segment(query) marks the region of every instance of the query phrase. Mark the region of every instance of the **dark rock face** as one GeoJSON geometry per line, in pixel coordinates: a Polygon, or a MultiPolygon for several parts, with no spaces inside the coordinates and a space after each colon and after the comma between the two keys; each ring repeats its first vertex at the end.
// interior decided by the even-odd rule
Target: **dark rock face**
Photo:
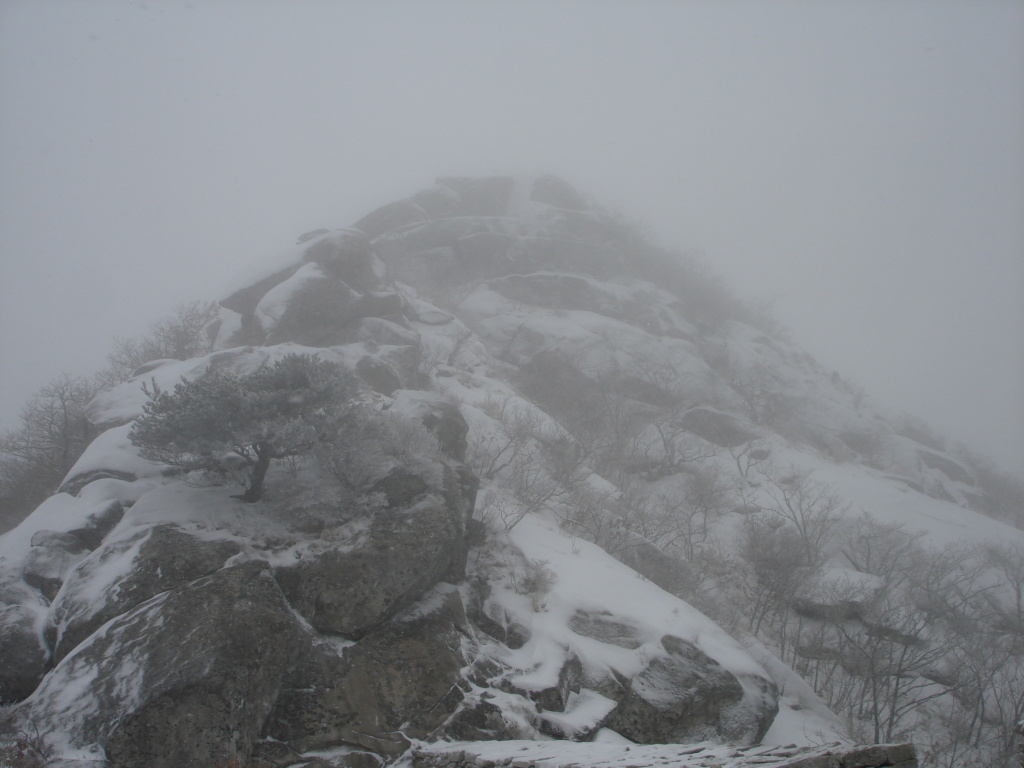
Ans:
{"type": "Polygon", "coordinates": [[[678,638],[667,636],[661,639],[667,655],[652,661],[648,668],[634,678],[625,696],[608,722],[608,727],[639,743],[661,743],[729,738],[722,723],[723,713],[743,698],[743,688],[737,678],[693,645],[678,638]]]}
{"type": "Polygon", "coordinates": [[[601,413],[601,397],[599,387],[571,360],[569,355],[558,350],[542,350],[534,355],[521,369],[524,389],[532,398],[548,407],[555,413],[574,420],[588,418],[601,413]]]}
{"type": "Polygon", "coordinates": [[[292,605],[319,631],[356,640],[412,604],[439,581],[465,567],[465,518],[457,511],[435,499],[429,498],[412,510],[385,510],[376,515],[363,542],[358,547],[342,546],[304,559],[295,565],[279,568],[276,577],[292,605]]]}
{"type": "Polygon", "coordinates": [[[234,293],[221,302],[223,307],[238,314],[241,330],[230,337],[230,343],[273,344],[292,342],[307,346],[326,347],[352,343],[359,334],[359,320],[366,318],[390,318],[402,320],[403,299],[385,279],[386,270],[365,234],[357,228],[337,231],[312,233],[300,242],[307,243],[295,263],[234,293]]]}
{"type": "Polygon", "coordinates": [[[381,291],[365,294],[360,298],[358,309],[359,317],[370,317],[377,318],[398,317],[402,310],[402,301],[400,296],[394,292],[381,291]]]}
{"type": "Polygon", "coordinates": [[[214,768],[237,756],[247,757],[276,699],[284,677],[303,641],[303,634],[277,586],[262,564],[251,563],[228,569],[168,592],[115,619],[56,667],[18,712],[38,722],[61,724],[77,744],[102,744],[113,766],[161,768],[214,768]]]}
{"type": "Polygon", "coordinates": [[[359,295],[345,282],[333,276],[308,278],[295,292],[288,302],[283,314],[267,335],[267,344],[276,344],[290,341],[309,346],[330,346],[333,342],[333,336],[345,325],[360,316],[359,305],[359,295]]]}
{"type": "Polygon", "coordinates": [[[60,588],[66,575],[85,555],[89,551],[83,540],[73,533],[44,530],[35,533],[31,540],[31,546],[23,567],[23,577],[29,585],[39,590],[47,599],[52,600],[60,588]]]}
{"type": "MultiPolygon", "coordinates": [[[[69,532],[81,540],[89,550],[95,550],[122,519],[124,515],[124,508],[121,503],[114,501],[99,508],[88,516],[84,524],[69,532]]],[[[134,476],[127,473],[115,473],[108,476],[123,480],[127,479],[134,480],[134,476]],[[119,476],[119,474],[128,476],[119,476]]]]}
{"type": "Polygon", "coordinates": [[[307,248],[303,256],[304,261],[317,263],[325,273],[343,280],[355,290],[365,292],[376,290],[380,284],[374,269],[374,252],[365,234],[357,230],[342,230],[319,238],[307,248]]]}
{"type": "Polygon", "coordinates": [[[0,588],[0,680],[0,702],[9,702],[22,700],[31,694],[50,667],[47,651],[40,642],[40,636],[37,626],[41,615],[45,610],[45,600],[19,582],[0,588]]]}
{"type": "Polygon", "coordinates": [[[536,701],[541,708],[549,711],[564,712],[571,693],[579,693],[583,670],[580,660],[574,655],[570,655],[563,664],[555,685],[538,691],[531,692],[531,698],[536,701]]]}
{"type": "Polygon", "coordinates": [[[219,570],[227,559],[240,551],[240,545],[231,541],[204,541],[170,524],[135,531],[132,535],[107,542],[79,563],[51,608],[50,621],[55,638],[54,659],[59,661],[106,621],[124,613],[160,593],[183,585],[219,570]],[[103,584],[103,574],[112,570],[118,575],[113,582],[103,584]]]}
{"type": "Polygon", "coordinates": [[[383,494],[387,503],[391,507],[409,506],[414,499],[428,490],[428,486],[426,482],[420,475],[410,472],[403,467],[395,467],[388,475],[380,480],[371,488],[371,492],[378,492],[383,494]]]}
{"type": "Polygon", "coordinates": [[[571,618],[568,626],[577,634],[599,640],[601,642],[629,649],[635,649],[640,647],[644,641],[638,637],[637,630],[633,627],[617,621],[609,614],[596,614],[577,611],[571,618]]]}
{"type": "Polygon", "coordinates": [[[444,726],[442,736],[447,739],[459,741],[504,740],[516,738],[517,734],[502,712],[501,708],[486,699],[476,698],[475,700],[464,704],[444,726]]]}
{"type": "Polygon", "coordinates": [[[409,744],[407,737],[423,739],[450,717],[464,697],[458,684],[465,661],[460,647],[467,628],[461,600],[455,588],[441,586],[396,620],[366,635],[360,642],[346,651],[343,659],[322,656],[318,666],[308,671],[306,680],[283,693],[268,723],[268,733],[300,750],[314,749],[342,742],[357,745],[381,754],[400,754],[409,744]]]}

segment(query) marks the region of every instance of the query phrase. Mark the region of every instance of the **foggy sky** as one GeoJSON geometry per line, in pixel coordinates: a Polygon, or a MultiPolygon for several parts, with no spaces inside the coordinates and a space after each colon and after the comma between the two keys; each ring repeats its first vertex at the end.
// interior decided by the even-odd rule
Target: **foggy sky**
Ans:
{"type": "Polygon", "coordinates": [[[17,409],[38,386],[62,371],[89,373],[101,367],[112,335],[134,335],[184,301],[218,297],[247,262],[287,250],[303,231],[350,224],[375,207],[427,187],[440,175],[552,172],[646,225],[666,245],[697,251],[743,296],[771,298],[795,341],[866,389],[876,405],[909,411],[1024,474],[1024,4],[1017,2],[579,2],[323,2],[305,1],[2,2],[0,14],[0,427],[14,426],[17,409]]]}

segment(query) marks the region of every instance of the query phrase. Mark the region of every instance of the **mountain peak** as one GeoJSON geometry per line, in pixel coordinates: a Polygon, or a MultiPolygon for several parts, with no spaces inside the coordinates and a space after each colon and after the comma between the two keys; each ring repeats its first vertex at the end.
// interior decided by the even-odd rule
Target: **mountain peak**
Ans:
{"type": "MultiPolygon", "coordinates": [[[[447,741],[468,742],[458,763],[527,741],[694,745],[674,753],[684,766],[727,756],[736,766],[796,755],[779,747],[841,742],[807,758],[853,753],[851,743],[916,739],[939,751],[966,682],[954,666],[979,645],[966,627],[983,625],[994,655],[977,660],[987,685],[1017,690],[1024,666],[1011,638],[1022,620],[1012,562],[1024,548],[1022,531],[980,514],[990,493],[972,466],[873,410],[863,393],[802,351],[696,264],[656,246],[555,176],[439,179],[435,186],[370,213],[347,229],[310,231],[273,266],[249,277],[220,302],[211,351],[188,360],[155,360],[93,400],[87,414],[102,431],[74,465],[58,492],[0,541],[0,587],[6,606],[0,629],[12,649],[0,671],[0,692],[52,742],[119,766],[218,766],[239,756],[281,765],[317,758],[330,764],[449,761],[447,741]],[[310,356],[356,378],[359,395],[308,409],[301,381],[267,374],[310,356]],[[166,444],[153,447],[139,428],[158,412],[171,419],[166,444]],[[261,454],[266,493],[257,501],[237,492],[261,454]],[[874,719],[842,718],[868,706],[874,719]],[[273,453],[284,435],[295,450],[273,453]]],[[[912,758],[912,747],[856,751],[864,767],[912,758]]],[[[979,724],[990,757],[1012,722],[979,724]]]]}

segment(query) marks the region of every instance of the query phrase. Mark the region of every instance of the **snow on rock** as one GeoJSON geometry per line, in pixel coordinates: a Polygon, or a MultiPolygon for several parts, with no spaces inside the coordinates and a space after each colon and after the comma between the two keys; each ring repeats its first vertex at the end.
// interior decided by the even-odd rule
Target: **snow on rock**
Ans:
{"type": "Polygon", "coordinates": [[[860,768],[883,768],[887,766],[917,766],[916,751],[912,744],[895,744],[872,747],[847,747],[837,743],[827,743],[821,746],[771,745],[738,748],[708,743],[689,744],[638,745],[602,738],[591,744],[582,744],[569,741],[530,741],[470,742],[416,745],[405,762],[398,764],[403,768],[494,768],[501,766],[547,768],[571,768],[576,765],[594,768],[644,768],[648,766],[674,766],[678,768],[782,768],[791,767],[814,768],[829,766],[856,766],[860,768]]]}
{"type": "Polygon", "coordinates": [[[542,715],[548,725],[568,735],[594,734],[603,724],[636,741],[649,742],[713,738],[753,744],[765,733],[776,712],[776,684],[740,645],[700,612],[644,579],[591,543],[571,538],[552,523],[536,515],[526,515],[508,536],[522,557],[522,566],[511,565],[505,578],[493,584],[479,612],[517,627],[525,642],[487,645],[481,651],[509,670],[504,683],[545,705],[557,700],[557,716],[542,715]],[[552,700],[551,694],[566,686],[566,662],[575,659],[581,670],[566,692],[552,700]]]}
{"type": "Polygon", "coordinates": [[[217,319],[211,325],[209,331],[213,335],[212,350],[217,351],[236,346],[242,343],[243,321],[241,314],[222,306],[218,311],[217,319]]]}
{"type": "Polygon", "coordinates": [[[47,610],[47,601],[42,595],[19,579],[10,578],[11,574],[4,573],[0,582],[0,648],[4,649],[0,656],[0,700],[8,702],[21,700],[31,694],[49,668],[48,651],[42,639],[42,629],[47,610]]]}
{"type": "Polygon", "coordinates": [[[142,458],[129,440],[130,424],[109,429],[97,436],[70,470],[61,485],[61,491],[77,496],[85,486],[100,479],[109,478],[131,482],[137,479],[158,477],[162,468],[158,463],[142,458]]]}
{"type": "Polygon", "coordinates": [[[228,559],[241,551],[240,544],[231,539],[205,540],[173,525],[127,526],[119,536],[113,535],[78,564],[54,598],[49,615],[49,623],[54,640],[54,659],[58,662],[102,624],[158,594],[196,580],[220,569],[228,559]]]}
{"type": "Polygon", "coordinates": [[[780,660],[755,638],[749,635],[742,638],[743,648],[769,672],[780,691],[779,711],[762,740],[765,745],[852,743],[847,732],[847,727],[842,721],[798,674],[780,660]]]}
{"type": "Polygon", "coordinates": [[[386,268],[377,256],[365,234],[356,229],[344,229],[327,233],[311,242],[305,250],[302,257],[304,261],[318,264],[326,273],[341,278],[355,290],[365,292],[379,290],[386,281],[386,268]]]}
{"type": "Polygon", "coordinates": [[[254,311],[254,316],[264,333],[271,333],[285,314],[296,293],[309,286],[312,282],[327,280],[326,276],[317,264],[309,262],[297,270],[294,274],[271,289],[261,298],[254,311]]]}
{"type": "Polygon", "coordinates": [[[286,669],[301,648],[304,635],[273,579],[260,563],[234,567],[160,595],[105,624],[52,671],[32,696],[20,705],[15,713],[65,735],[77,748],[98,742],[115,764],[175,768],[185,765],[212,765],[249,753],[277,696],[286,669]]]}
{"type": "MultiPolygon", "coordinates": [[[[875,753],[783,747],[849,740],[842,722],[768,646],[746,635],[738,642],[679,595],[706,605],[728,593],[722,571],[702,572],[701,545],[721,547],[719,565],[741,555],[735,544],[748,522],[774,518],[786,478],[801,478],[838,495],[836,532],[855,528],[865,515],[899,526],[928,545],[1024,543],[1024,533],[972,510],[982,495],[971,467],[873,410],[863,394],[793,345],[732,315],[696,274],[661,273],[623,226],[556,177],[451,179],[369,214],[352,229],[310,232],[295,248],[242,278],[223,302],[213,354],[186,361],[154,360],[89,404],[89,419],[107,428],[73,466],[59,492],[0,540],[0,699],[26,699],[17,710],[41,723],[75,755],[103,749],[117,766],[220,765],[235,757],[306,754],[349,762],[385,756],[422,768],[468,765],[742,765],[880,758],[875,753]],[[446,457],[429,459],[387,460],[367,497],[348,498],[302,462],[270,470],[265,500],[242,505],[229,478],[165,476],[127,438],[151,393],[207,374],[245,375],[292,353],[317,355],[355,372],[383,418],[416,420],[434,433],[446,457]],[[721,480],[723,500],[682,546],[632,518],[629,494],[640,491],[676,514],[705,476],[721,480]],[[584,506],[610,533],[572,525],[571,505],[584,506]],[[661,741],[697,741],[692,747],[643,745],[661,741]],[[483,483],[480,509],[471,521],[479,480],[483,483]]],[[[785,603],[801,622],[862,621],[864,606],[885,592],[883,578],[831,540],[823,541],[820,568],[785,603]]],[[[990,571],[982,577],[996,607],[1007,587],[990,571]]],[[[910,759],[902,746],[884,754],[910,759]]]]}
{"type": "Polygon", "coordinates": [[[299,750],[321,749],[337,745],[339,741],[393,757],[407,750],[410,738],[424,738],[443,723],[462,701],[464,693],[456,683],[465,664],[461,643],[469,631],[458,591],[451,585],[440,584],[388,624],[377,627],[358,642],[344,649],[343,656],[323,658],[308,671],[309,678],[295,681],[296,685],[284,691],[268,721],[267,733],[299,750]]]}
{"type": "Polygon", "coordinates": [[[30,694],[50,666],[49,650],[44,639],[44,629],[50,600],[56,595],[69,572],[121,519],[124,509],[118,501],[77,498],[60,492],[47,500],[17,527],[0,537],[0,643],[3,650],[0,662],[0,700],[19,700],[30,694]]]}
{"type": "Polygon", "coordinates": [[[406,608],[441,580],[459,578],[465,556],[465,522],[457,508],[432,495],[420,500],[411,509],[383,510],[375,514],[357,547],[344,540],[319,552],[311,552],[297,562],[276,569],[275,575],[294,609],[319,631],[354,640],[359,639],[406,608]]]}
{"type": "Polygon", "coordinates": [[[71,496],[65,493],[58,493],[48,499],[15,528],[0,537],[0,573],[22,570],[32,547],[32,540],[41,532],[55,532],[89,536],[88,532],[100,527],[109,531],[120,517],[121,510],[113,511],[113,506],[109,500],[95,501],[71,496]]]}
{"type": "Polygon", "coordinates": [[[538,308],[528,309],[507,299],[488,287],[480,287],[459,304],[460,313],[467,323],[488,345],[498,358],[520,366],[531,364],[539,376],[549,373],[538,369],[540,354],[553,355],[594,384],[614,382],[640,400],[652,402],[663,401],[685,382],[693,398],[708,397],[705,387],[710,375],[710,369],[693,344],[682,339],[652,334],[630,323],[587,310],[549,310],[538,308]]]}

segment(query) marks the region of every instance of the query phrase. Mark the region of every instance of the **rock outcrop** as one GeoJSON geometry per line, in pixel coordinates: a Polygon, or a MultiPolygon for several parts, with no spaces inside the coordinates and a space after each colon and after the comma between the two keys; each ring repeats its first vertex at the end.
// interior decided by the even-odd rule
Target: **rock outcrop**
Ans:
{"type": "MultiPolygon", "coordinates": [[[[68,475],[59,493],[0,541],[0,699],[59,744],[95,752],[98,766],[213,768],[253,761],[371,768],[404,755],[417,767],[586,764],[628,738],[640,755],[670,755],[679,765],[913,765],[913,748],[788,750],[761,743],[784,705],[788,732],[804,704],[788,704],[779,690],[796,676],[765,651],[758,660],[682,598],[723,574],[702,572],[695,556],[719,519],[736,531],[765,511],[765,478],[756,473],[776,453],[800,442],[818,459],[849,461],[870,449],[885,461],[903,491],[965,502],[971,491],[971,471],[940,451],[892,436],[863,445],[833,425],[867,419],[814,362],[736,318],[717,316],[713,298],[673,279],[658,280],[651,250],[559,178],[441,179],[434,187],[382,208],[345,229],[305,234],[280,263],[222,300],[213,353],[188,361],[152,361],[138,376],[99,395],[88,408],[93,422],[106,428],[68,475]],[[252,374],[289,354],[314,355],[339,365],[360,380],[359,402],[345,405],[370,415],[332,460],[312,451],[267,474],[265,499],[242,505],[231,475],[235,453],[216,457],[225,470],[187,473],[144,460],[130,440],[131,425],[144,411],[143,383],[171,392],[181,378],[252,374]],[[603,743],[581,746],[586,761],[533,751],[549,739],[603,743]],[[715,478],[731,473],[744,505],[724,504],[715,478]],[[494,756],[501,740],[525,753],[516,759],[494,756]],[[684,517],[689,522],[676,539],[658,533],[684,517]],[[799,427],[791,414],[799,407],[814,416],[799,427]],[[697,748],[638,746],[700,742],[697,748]]],[[[818,590],[794,591],[787,605],[809,621],[871,618],[861,599],[875,578],[861,573],[849,594],[821,582],[818,590]]],[[[817,711],[834,738],[843,728],[822,704],[817,711]]]]}
{"type": "Polygon", "coordinates": [[[250,752],[299,648],[302,633],[281,592],[263,564],[253,563],[230,568],[164,593],[115,618],[81,644],[55,668],[18,710],[33,722],[59,726],[75,744],[100,744],[114,766],[149,766],[216,765],[250,752]]]}
{"type": "Polygon", "coordinates": [[[151,527],[129,528],[120,536],[112,536],[77,565],[51,603],[49,615],[54,659],[57,663],[103,624],[155,596],[221,570],[227,560],[241,550],[239,543],[231,540],[205,540],[172,525],[157,525],[151,527]]]}
{"type": "Polygon", "coordinates": [[[303,558],[295,564],[278,568],[275,575],[293,607],[319,631],[355,641],[404,610],[442,580],[458,577],[463,568],[465,523],[458,510],[446,506],[442,500],[429,499],[408,509],[397,511],[388,510],[376,514],[366,530],[360,532],[357,543],[350,540],[303,558]]]}
{"type": "Polygon", "coordinates": [[[578,765],[606,768],[627,762],[637,768],[660,765],[672,765],[681,768],[833,768],[918,768],[915,746],[908,743],[858,747],[849,747],[836,743],[812,747],[799,747],[795,745],[736,748],[732,747],[665,745],[654,747],[627,746],[613,743],[566,745],[547,743],[482,743],[472,744],[424,746],[414,750],[412,764],[414,768],[496,768],[510,764],[503,756],[511,748],[517,762],[537,768],[568,768],[578,765]]]}

